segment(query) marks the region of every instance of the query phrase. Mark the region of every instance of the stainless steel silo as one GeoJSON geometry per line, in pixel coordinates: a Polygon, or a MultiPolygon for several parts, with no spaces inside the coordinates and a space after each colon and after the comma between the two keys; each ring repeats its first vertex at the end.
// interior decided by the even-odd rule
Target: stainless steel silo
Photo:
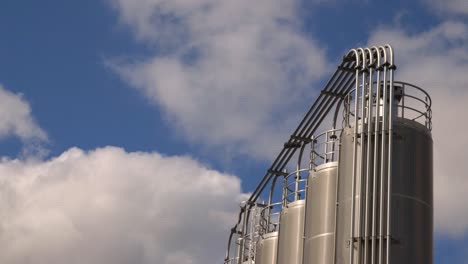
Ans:
{"type": "Polygon", "coordinates": [[[338,162],[330,162],[318,166],[312,171],[309,177],[307,194],[306,211],[305,239],[304,244],[304,264],[313,264],[318,263],[329,264],[333,263],[334,251],[335,220],[336,200],[336,186],[338,162]]]}
{"type": "Polygon", "coordinates": [[[353,49],[348,52],[303,119],[288,140],[253,192],[242,211],[249,212],[260,199],[269,200],[266,204],[262,203],[258,214],[250,221],[248,213],[238,218],[238,222],[231,231],[225,262],[231,264],[231,260],[241,263],[277,264],[433,264],[433,191],[432,116],[430,96],[421,88],[407,83],[394,81],[395,64],[393,50],[390,45],[353,49]],[[310,167],[304,170],[309,174],[306,188],[299,187],[305,178],[301,176],[300,162],[306,145],[311,147],[310,167]],[[273,203],[275,184],[278,178],[282,178],[284,183],[282,202],[273,203]],[[291,160],[299,150],[299,159],[296,173],[287,174],[285,169],[292,167],[291,160]],[[240,238],[236,258],[228,251],[235,236],[240,238]],[[316,131],[331,119],[333,129],[317,136],[316,131]],[[306,201],[301,201],[305,193],[306,201]],[[299,192],[306,189],[306,193],[299,192]]]}
{"type": "MultiPolygon", "coordinates": [[[[416,98],[407,90],[416,89],[425,93],[422,89],[409,84],[398,83],[392,86],[378,88],[381,96],[371,95],[376,98],[389,97],[393,93],[393,109],[399,109],[390,115],[390,107],[375,107],[375,104],[383,104],[382,100],[374,100],[374,108],[379,108],[381,112],[372,118],[365,119],[361,118],[349,123],[343,132],[341,139],[339,173],[336,242],[336,264],[348,264],[352,257],[352,263],[425,264],[433,264],[433,156],[430,117],[430,99],[418,99],[425,107],[420,111],[404,102],[404,98],[416,98]],[[391,130],[385,127],[384,121],[392,118],[391,130]],[[412,117],[409,111],[417,111],[412,117]]],[[[387,104],[392,101],[387,99],[387,104]]]]}
{"type": "MultiPolygon", "coordinates": [[[[432,264],[433,232],[433,201],[432,140],[430,131],[422,125],[414,121],[406,119],[396,119],[394,125],[393,173],[391,177],[392,185],[392,204],[390,222],[392,226],[392,263],[411,264],[432,264]]],[[[349,232],[350,234],[351,199],[352,159],[346,158],[352,156],[353,135],[352,128],[347,128],[342,135],[339,174],[338,212],[336,264],[343,264],[348,263],[350,245],[349,232]]],[[[355,231],[357,239],[363,240],[366,236],[358,234],[358,225],[361,224],[361,230],[364,231],[364,197],[359,195],[365,184],[357,184],[355,202],[363,208],[361,216],[356,209],[355,231]]],[[[369,222],[369,229],[375,228],[374,237],[380,228],[380,208],[377,204],[375,215],[374,227],[369,222]]],[[[375,238],[376,245],[380,248],[381,242],[386,242],[386,234],[382,234],[375,238]]],[[[357,243],[355,243],[355,263],[358,263],[357,243]]],[[[375,258],[379,260],[380,249],[376,249],[375,258]]],[[[378,200],[381,196],[380,187],[376,192],[378,200]]],[[[358,144],[358,152],[362,145],[366,148],[366,143],[358,144]]],[[[382,217],[387,218],[385,210],[382,217]]],[[[371,208],[368,215],[373,215],[371,208]]],[[[375,185],[380,186],[381,180],[375,185]]],[[[367,243],[372,243],[370,237],[367,243]]],[[[369,260],[372,254],[368,254],[369,260]]],[[[359,174],[359,167],[356,173],[359,174]]]]}
{"type": "Polygon", "coordinates": [[[305,208],[305,200],[298,200],[287,204],[288,205],[282,209],[280,220],[279,238],[278,253],[278,264],[302,264],[303,246],[304,218],[305,208]]]}
{"type": "Polygon", "coordinates": [[[272,232],[264,235],[258,240],[256,248],[255,264],[276,264],[277,262],[278,239],[278,232],[272,232]]]}

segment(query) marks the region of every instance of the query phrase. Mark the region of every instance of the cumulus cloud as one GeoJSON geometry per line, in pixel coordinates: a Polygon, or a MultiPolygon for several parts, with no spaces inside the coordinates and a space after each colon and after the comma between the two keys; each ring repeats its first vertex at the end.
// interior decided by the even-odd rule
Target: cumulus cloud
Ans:
{"type": "Polygon", "coordinates": [[[464,116],[468,111],[468,25],[460,22],[445,22],[425,32],[417,34],[410,34],[401,29],[382,28],[373,33],[369,43],[375,43],[392,42],[396,51],[397,79],[414,83],[429,92],[433,100],[433,125],[435,177],[435,223],[437,232],[457,236],[462,236],[468,233],[468,204],[462,201],[462,197],[466,197],[466,186],[468,186],[468,178],[465,165],[468,158],[468,139],[466,135],[468,125],[464,116]]]}
{"type": "Polygon", "coordinates": [[[107,147],[88,152],[73,147],[59,156],[46,161],[32,161],[3,159],[0,163],[0,240],[0,262],[5,264],[104,263],[126,263],[194,264],[215,263],[223,257],[228,224],[233,221],[236,208],[235,202],[243,198],[240,188],[240,182],[237,177],[212,170],[188,157],[166,157],[157,153],[127,152],[119,148],[107,147]]]}
{"type": "Polygon", "coordinates": [[[441,14],[449,14],[464,15],[468,15],[468,1],[464,0],[446,0],[442,1],[438,0],[424,0],[424,2],[430,6],[433,10],[441,14]]]}
{"type": "Polygon", "coordinates": [[[46,140],[47,137],[45,132],[38,126],[31,114],[31,108],[28,102],[19,94],[15,94],[7,90],[0,84],[0,139],[3,139],[9,136],[16,136],[25,141],[34,141],[38,140],[41,141],[46,140]]]}
{"type": "Polygon", "coordinates": [[[128,62],[110,62],[112,68],[134,87],[140,90],[165,113],[167,118],[189,141],[212,146],[220,146],[260,158],[269,157],[278,151],[277,143],[281,141],[300,117],[308,99],[312,100],[315,95],[311,85],[324,75],[327,66],[323,49],[300,32],[300,23],[297,17],[298,1],[282,0],[264,0],[254,1],[246,0],[226,1],[204,0],[112,0],[112,4],[118,12],[121,22],[131,28],[137,39],[154,47],[157,54],[153,58],[128,62]]]}

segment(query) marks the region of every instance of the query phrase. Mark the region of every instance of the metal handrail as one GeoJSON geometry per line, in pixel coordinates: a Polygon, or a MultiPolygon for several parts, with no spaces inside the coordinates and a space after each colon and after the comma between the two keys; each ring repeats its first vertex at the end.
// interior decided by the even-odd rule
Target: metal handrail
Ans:
{"type": "Polygon", "coordinates": [[[342,129],[330,129],[319,134],[313,137],[312,148],[310,155],[310,169],[313,169],[318,166],[330,162],[337,161],[339,156],[339,136],[341,133],[342,129]]]}
{"type": "Polygon", "coordinates": [[[238,260],[240,260],[236,257],[234,258],[228,259],[224,261],[224,264],[238,264],[238,260]]]}
{"type": "Polygon", "coordinates": [[[300,199],[305,199],[305,195],[306,189],[305,187],[307,183],[307,177],[302,178],[299,174],[306,172],[308,176],[310,168],[303,168],[290,173],[286,176],[285,177],[284,181],[283,196],[282,200],[283,204],[283,206],[287,206],[288,203],[295,201],[297,196],[300,199]],[[288,179],[293,179],[292,181],[288,181],[288,179]],[[300,178],[298,180],[298,174],[300,178]],[[302,186],[304,188],[302,188],[298,186],[302,186]],[[292,188],[290,187],[293,186],[292,188]],[[293,196],[292,198],[290,197],[293,196]]]}
{"type": "Polygon", "coordinates": [[[260,215],[259,213],[260,221],[259,225],[260,229],[259,231],[260,235],[261,235],[272,232],[277,231],[279,224],[279,218],[281,211],[282,206],[283,202],[277,202],[265,206],[265,207],[260,210],[260,215]],[[276,208],[281,208],[278,210],[273,210],[276,208]]]}
{"type": "MultiPolygon", "coordinates": [[[[398,97],[399,100],[394,100],[396,112],[395,113],[394,118],[400,118],[415,121],[425,126],[427,129],[432,130],[432,100],[429,94],[421,88],[415,85],[405,82],[395,81],[393,87],[401,89],[401,93],[397,93],[393,96],[398,97]],[[415,94],[416,92],[420,94],[415,94]]],[[[355,94],[356,87],[345,96],[345,100],[344,121],[348,127],[352,123],[351,119],[355,118],[355,114],[350,104],[355,103],[353,95],[355,94]]],[[[374,93],[372,97],[373,107],[382,107],[384,103],[380,100],[376,100],[376,94],[374,93]]],[[[362,95],[358,95],[357,99],[362,100],[362,95]]],[[[357,108],[361,110],[362,106],[360,103],[357,108]]],[[[372,115],[370,118],[374,118],[372,115]]],[[[379,121],[383,123],[383,120],[379,121]]]]}

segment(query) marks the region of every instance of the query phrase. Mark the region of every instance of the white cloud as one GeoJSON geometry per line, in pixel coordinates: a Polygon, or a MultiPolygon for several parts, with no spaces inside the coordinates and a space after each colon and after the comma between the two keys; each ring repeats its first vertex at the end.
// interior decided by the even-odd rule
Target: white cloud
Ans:
{"type": "Polygon", "coordinates": [[[109,263],[128,263],[193,264],[216,263],[222,259],[229,225],[235,218],[236,202],[242,198],[239,178],[209,169],[188,157],[165,157],[157,153],[127,152],[119,148],[107,147],[88,152],[73,147],[58,157],[45,161],[31,161],[3,159],[0,163],[0,240],[0,262],[8,264],[109,263]]]}
{"type": "Polygon", "coordinates": [[[467,198],[466,187],[468,183],[468,177],[465,165],[468,158],[468,138],[466,134],[468,127],[465,116],[468,112],[468,25],[460,22],[445,22],[425,32],[417,34],[408,34],[404,30],[384,28],[377,30],[372,36],[369,43],[376,43],[391,42],[395,48],[397,69],[397,79],[414,83],[429,92],[433,101],[433,124],[435,179],[435,224],[437,232],[454,236],[462,236],[468,233],[468,204],[463,201],[467,198]]]}
{"type": "Polygon", "coordinates": [[[430,6],[433,10],[441,14],[449,14],[464,15],[468,15],[468,1],[464,0],[446,0],[442,1],[438,0],[424,0],[424,2],[430,6]]]}
{"type": "Polygon", "coordinates": [[[258,157],[269,157],[278,151],[278,142],[282,142],[309,103],[315,95],[311,84],[324,75],[326,66],[324,50],[300,31],[300,24],[297,18],[297,1],[283,0],[246,0],[226,1],[204,0],[113,0],[113,5],[118,10],[122,23],[129,25],[139,40],[157,47],[158,55],[142,61],[122,63],[112,62],[112,67],[133,86],[140,90],[153,102],[159,106],[182,135],[192,142],[232,149],[258,157]]]}
{"type": "Polygon", "coordinates": [[[43,141],[47,139],[46,133],[38,126],[32,116],[30,106],[27,101],[24,100],[20,94],[15,94],[7,90],[0,84],[0,139],[3,139],[9,136],[17,136],[23,141],[43,141]]]}

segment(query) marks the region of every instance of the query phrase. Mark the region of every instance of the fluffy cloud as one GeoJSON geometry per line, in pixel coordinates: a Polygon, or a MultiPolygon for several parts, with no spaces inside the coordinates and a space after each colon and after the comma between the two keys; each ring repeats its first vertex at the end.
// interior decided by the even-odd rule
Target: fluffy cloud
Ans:
{"type": "Polygon", "coordinates": [[[297,18],[298,1],[282,0],[261,0],[257,1],[243,0],[232,1],[198,0],[112,0],[113,5],[119,13],[121,21],[133,30],[137,39],[154,46],[158,54],[152,58],[141,61],[111,63],[112,67],[130,84],[140,90],[166,113],[167,117],[183,136],[192,142],[232,149],[258,157],[265,158],[278,151],[277,143],[283,140],[302,113],[305,102],[315,96],[310,85],[325,73],[326,65],[324,51],[313,41],[300,32],[300,24],[297,18]]]}
{"type": "Polygon", "coordinates": [[[27,101],[24,100],[21,95],[13,93],[7,90],[0,84],[0,139],[10,136],[16,136],[25,141],[34,141],[38,140],[42,141],[47,139],[46,133],[37,125],[32,116],[30,106],[27,101]]]}
{"type": "Polygon", "coordinates": [[[425,32],[417,34],[410,34],[400,29],[394,29],[382,28],[374,33],[369,43],[392,42],[396,53],[397,79],[414,83],[429,92],[433,101],[433,125],[435,177],[435,224],[437,232],[458,236],[467,235],[468,227],[468,204],[462,201],[462,197],[466,197],[466,186],[468,186],[468,177],[464,165],[468,157],[468,139],[465,134],[468,128],[464,115],[468,112],[468,25],[460,22],[446,22],[425,32]]]}
{"type": "Polygon", "coordinates": [[[239,179],[210,169],[187,157],[166,157],[156,153],[129,153],[114,147],[107,147],[88,152],[73,147],[58,157],[45,161],[31,161],[3,159],[0,163],[0,240],[0,262],[5,264],[104,263],[131,263],[192,264],[213,263],[222,260],[228,225],[235,219],[236,202],[242,198],[239,179]]]}
{"type": "Polygon", "coordinates": [[[447,0],[443,1],[437,0],[425,0],[423,1],[427,4],[435,11],[442,14],[453,14],[464,15],[468,15],[468,2],[465,0],[447,0]]]}

